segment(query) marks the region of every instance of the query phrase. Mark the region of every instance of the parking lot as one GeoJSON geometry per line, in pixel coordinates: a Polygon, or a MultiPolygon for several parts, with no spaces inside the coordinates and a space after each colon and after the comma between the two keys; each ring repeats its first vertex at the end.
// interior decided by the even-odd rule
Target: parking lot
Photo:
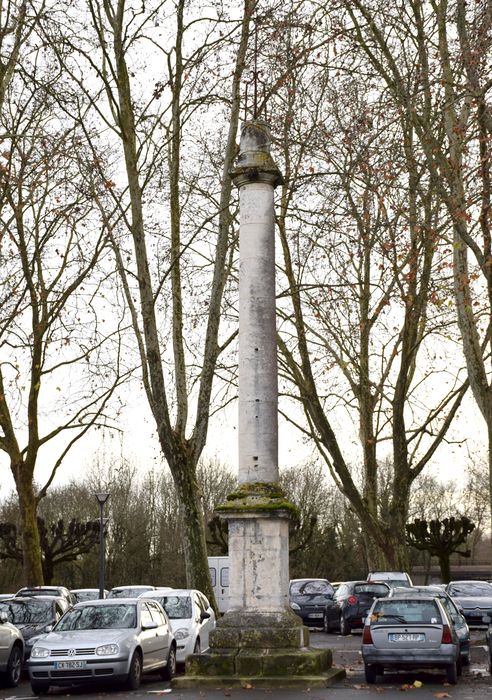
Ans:
{"type": "MultiPolygon", "coordinates": [[[[221,700],[225,697],[233,697],[239,700],[272,700],[272,696],[280,700],[297,700],[304,697],[311,697],[315,700],[351,700],[355,698],[371,698],[383,694],[385,700],[400,698],[402,692],[409,692],[411,698],[452,698],[456,700],[468,700],[492,697],[492,679],[489,673],[484,635],[485,630],[472,630],[471,666],[463,670],[463,675],[456,686],[447,685],[443,674],[438,671],[402,674],[385,674],[382,682],[373,687],[368,687],[365,682],[362,660],[360,652],[361,634],[356,632],[346,637],[336,634],[326,634],[311,629],[311,646],[332,649],[335,665],[344,667],[348,676],[327,689],[279,690],[234,689],[222,688],[215,689],[173,690],[156,675],[144,677],[140,690],[132,692],[104,686],[96,687],[52,688],[48,696],[63,697],[73,696],[79,700],[91,700],[116,696],[120,700],[143,697],[147,699],[164,696],[178,700],[221,700]]],[[[1,700],[22,700],[33,697],[29,682],[24,678],[17,689],[0,689],[1,700]]]]}

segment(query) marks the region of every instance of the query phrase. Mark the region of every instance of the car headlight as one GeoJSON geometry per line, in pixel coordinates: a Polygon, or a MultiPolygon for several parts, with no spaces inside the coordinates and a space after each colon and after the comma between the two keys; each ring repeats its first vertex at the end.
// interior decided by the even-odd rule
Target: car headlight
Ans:
{"type": "Polygon", "coordinates": [[[185,628],[179,628],[174,634],[174,636],[176,640],[181,640],[185,639],[190,636],[190,632],[189,629],[185,628]]]}
{"type": "Polygon", "coordinates": [[[103,645],[96,648],[96,655],[113,655],[118,653],[119,651],[119,646],[116,644],[105,644],[107,645],[103,645]]]}
{"type": "Polygon", "coordinates": [[[297,603],[293,602],[291,604],[290,602],[290,607],[294,610],[301,610],[300,606],[297,603]]]}
{"type": "Polygon", "coordinates": [[[31,657],[34,658],[45,658],[49,656],[50,654],[50,650],[46,648],[38,646],[34,646],[31,653],[31,657]]]}

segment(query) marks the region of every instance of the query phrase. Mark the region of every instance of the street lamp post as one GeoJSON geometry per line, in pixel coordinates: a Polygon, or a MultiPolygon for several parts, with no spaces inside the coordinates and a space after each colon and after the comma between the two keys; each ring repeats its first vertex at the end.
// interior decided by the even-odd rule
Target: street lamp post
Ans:
{"type": "Polygon", "coordinates": [[[104,599],[105,553],[105,541],[104,524],[103,513],[104,505],[108,499],[110,494],[108,493],[96,493],[95,496],[99,504],[100,527],[99,538],[99,599],[104,599]]]}

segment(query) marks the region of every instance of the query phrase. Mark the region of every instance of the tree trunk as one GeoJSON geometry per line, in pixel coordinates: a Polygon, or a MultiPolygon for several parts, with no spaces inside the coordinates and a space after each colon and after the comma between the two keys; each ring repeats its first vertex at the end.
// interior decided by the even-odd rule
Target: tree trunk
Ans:
{"type": "Polygon", "coordinates": [[[441,573],[442,582],[447,584],[451,581],[450,560],[450,555],[447,553],[443,553],[438,556],[441,573]]]}
{"type": "MultiPolygon", "coordinates": [[[[183,519],[187,526],[183,528],[183,539],[186,569],[186,576],[187,586],[201,590],[215,608],[215,598],[211,582],[208,564],[205,528],[205,521],[196,471],[196,465],[190,464],[191,460],[186,464],[180,464],[180,456],[174,460],[168,462],[173,465],[173,476],[180,505],[183,519]]],[[[219,609],[215,609],[216,615],[219,609]]]]}
{"type": "MultiPolygon", "coordinates": [[[[24,584],[30,586],[43,585],[44,581],[39,533],[37,523],[37,501],[34,492],[31,479],[20,478],[17,482],[17,489],[19,500],[22,537],[23,562],[24,584]]],[[[25,468],[17,471],[22,477],[25,476],[25,468]]]]}

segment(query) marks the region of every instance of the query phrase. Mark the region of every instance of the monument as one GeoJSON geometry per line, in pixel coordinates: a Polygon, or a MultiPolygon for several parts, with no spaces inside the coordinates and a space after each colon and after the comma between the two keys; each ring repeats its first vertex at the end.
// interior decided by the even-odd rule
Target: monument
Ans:
{"type": "Polygon", "coordinates": [[[239,156],[230,175],[240,192],[239,297],[239,417],[238,422],[239,462],[238,487],[216,511],[228,522],[230,571],[230,607],[210,636],[210,649],[207,653],[190,655],[186,662],[186,676],[173,680],[173,687],[253,687],[321,687],[344,675],[344,670],[331,668],[331,650],[309,648],[309,631],[290,608],[288,600],[289,570],[289,520],[297,511],[278,487],[278,410],[275,272],[274,189],[283,179],[272,157],[270,131],[267,122],[253,118],[242,125],[239,156]]]}

